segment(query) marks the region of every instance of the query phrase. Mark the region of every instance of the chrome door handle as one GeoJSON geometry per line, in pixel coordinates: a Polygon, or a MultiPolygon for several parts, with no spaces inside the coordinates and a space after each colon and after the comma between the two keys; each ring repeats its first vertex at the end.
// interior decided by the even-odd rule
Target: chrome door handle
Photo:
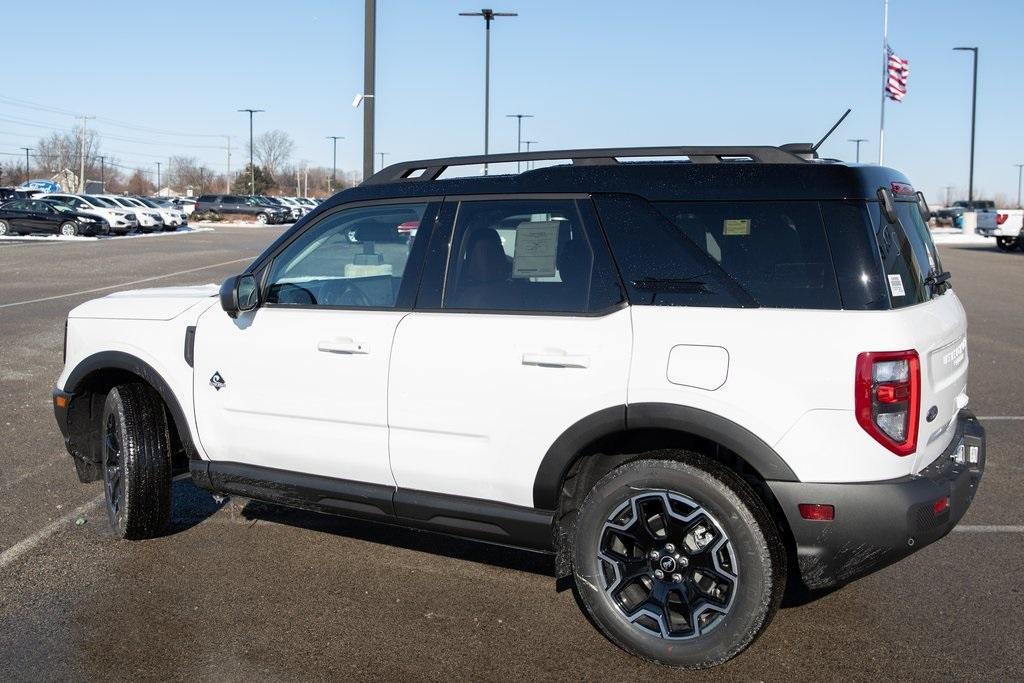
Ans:
{"type": "Polygon", "coordinates": [[[321,340],[317,345],[317,350],[322,352],[353,355],[358,354],[367,354],[371,351],[368,345],[349,338],[338,338],[334,339],[321,340]]]}
{"type": "Polygon", "coordinates": [[[590,361],[590,357],[586,355],[574,355],[556,351],[545,351],[541,352],[528,352],[523,354],[522,359],[522,364],[527,365],[569,368],[585,368],[589,367],[590,361]]]}

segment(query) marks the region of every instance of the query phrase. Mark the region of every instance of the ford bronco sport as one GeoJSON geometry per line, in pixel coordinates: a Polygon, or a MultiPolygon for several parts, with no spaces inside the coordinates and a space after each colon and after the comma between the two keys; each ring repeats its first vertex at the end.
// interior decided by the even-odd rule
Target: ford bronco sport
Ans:
{"type": "Polygon", "coordinates": [[[967,408],[966,318],[926,228],[923,197],[895,170],[820,160],[809,145],[708,147],[572,150],[398,163],[328,200],[283,234],[243,272],[222,285],[119,292],[71,310],[66,326],[65,365],[53,395],[56,417],[81,481],[104,481],[109,519],[117,536],[139,540],[160,534],[169,518],[171,474],[188,470],[195,485],[217,492],[555,553],[558,579],[573,587],[587,616],[614,643],[635,655],[676,667],[708,667],[737,655],[768,626],[790,577],[813,589],[842,585],[940,539],[957,524],[975,496],[985,464],[985,432],[967,408]],[[440,177],[452,166],[571,160],[506,176],[440,177]]]}

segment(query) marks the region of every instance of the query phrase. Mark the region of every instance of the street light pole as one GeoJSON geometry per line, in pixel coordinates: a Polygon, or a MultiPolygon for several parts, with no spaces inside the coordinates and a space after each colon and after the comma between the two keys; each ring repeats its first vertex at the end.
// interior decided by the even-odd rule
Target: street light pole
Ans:
{"type": "MultiPolygon", "coordinates": [[[[518,16],[518,13],[496,12],[491,9],[483,9],[478,12],[460,12],[459,16],[476,16],[483,17],[485,24],[485,102],[484,125],[484,155],[487,156],[489,152],[489,102],[490,80],[490,34],[491,22],[497,17],[511,17],[518,16]]],[[[488,174],[488,166],[485,161],[484,168],[484,174],[488,174]]]]}
{"type": "MultiPolygon", "coordinates": [[[[525,151],[528,153],[530,150],[531,145],[535,144],[539,141],[533,140],[523,140],[522,142],[526,147],[525,151]]],[[[533,162],[527,160],[527,170],[530,170],[532,168],[533,162]]]]}
{"type": "Polygon", "coordinates": [[[955,47],[954,50],[961,51],[970,51],[973,55],[973,74],[972,97],[971,132],[969,182],[968,201],[973,201],[973,184],[974,170],[975,148],[976,102],[977,104],[977,72],[979,47],[955,47]]]}
{"type": "Polygon", "coordinates": [[[363,96],[360,100],[364,106],[363,117],[363,143],[362,178],[364,182],[373,174],[374,163],[374,123],[376,95],[375,90],[375,55],[376,25],[376,0],[365,0],[364,11],[364,75],[363,96]]]}
{"type": "Polygon", "coordinates": [[[255,194],[254,189],[254,149],[253,126],[253,114],[263,112],[266,110],[252,109],[239,109],[238,112],[249,112],[250,134],[250,191],[249,195],[252,196],[255,194]]]}
{"type": "Polygon", "coordinates": [[[155,162],[157,169],[157,182],[156,184],[157,196],[161,195],[160,194],[161,186],[161,162],[155,162]]]}
{"type": "Polygon", "coordinates": [[[1018,168],[1018,183],[1017,204],[1017,208],[1022,208],[1022,197],[1021,193],[1022,185],[1022,170],[1024,170],[1024,164],[1014,164],[1014,166],[1018,168]]]}
{"type": "Polygon", "coordinates": [[[327,136],[327,139],[331,139],[333,142],[333,160],[331,181],[331,185],[329,188],[329,192],[333,192],[333,188],[336,184],[337,150],[337,139],[345,139],[344,136],[327,136]]]}
{"type": "Polygon", "coordinates": [[[950,206],[950,192],[953,186],[948,185],[942,187],[945,191],[945,206],[948,207],[950,206]]]}
{"type": "Polygon", "coordinates": [[[868,141],[867,139],[859,138],[855,139],[848,139],[848,141],[856,144],[856,163],[860,163],[860,147],[861,143],[868,141]]]}
{"type": "Polygon", "coordinates": [[[29,158],[29,154],[32,149],[28,147],[19,148],[25,151],[25,184],[27,185],[30,177],[30,173],[29,166],[30,165],[29,158]]]}
{"type": "Polygon", "coordinates": [[[375,154],[379,156],[380,158],[381,169],[383,169],[384,165],[384,156],[390,154],[389,152],[376,152],[375,154]]]}
{"type": "MultiPolygon", "coordinates": [[[[517,152],[522,152],[522,118],[531,118],[534,116],[530,114],[509,114],[505,117],[517,119],[517,152]]],[[[520,172],[520,162],[517,162],[517,172],[520,172]]]]}

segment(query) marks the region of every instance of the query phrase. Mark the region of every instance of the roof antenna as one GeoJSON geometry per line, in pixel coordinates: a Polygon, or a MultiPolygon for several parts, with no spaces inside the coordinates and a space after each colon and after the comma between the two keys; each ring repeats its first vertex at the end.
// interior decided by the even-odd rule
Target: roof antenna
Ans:
{"type": "Polygon", "coordinates": [[[811,148],[812,152],[816,152],[817,150],[825,141],[841,124],[850,113],[851,113],[852,109],[848,108],[845,112],[819,141],[811,148]]]}

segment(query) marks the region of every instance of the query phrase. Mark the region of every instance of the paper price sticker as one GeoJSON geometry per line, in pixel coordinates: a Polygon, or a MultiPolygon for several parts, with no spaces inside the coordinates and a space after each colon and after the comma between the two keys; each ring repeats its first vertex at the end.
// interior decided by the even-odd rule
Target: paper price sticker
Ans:
{"type": "Polygon", "coordinates": [[[905,296],[905,291],[901,275],[899,274],[890,274],[887,276],[892,296],[897,297],[901,297],[905,296]]]}
{"type": "Polygon", "coordinates": [[[750,234],[751,223],[750,219],[725,219],[723,225],[723,235],[728,236],[745,236],[750,234]]]}

